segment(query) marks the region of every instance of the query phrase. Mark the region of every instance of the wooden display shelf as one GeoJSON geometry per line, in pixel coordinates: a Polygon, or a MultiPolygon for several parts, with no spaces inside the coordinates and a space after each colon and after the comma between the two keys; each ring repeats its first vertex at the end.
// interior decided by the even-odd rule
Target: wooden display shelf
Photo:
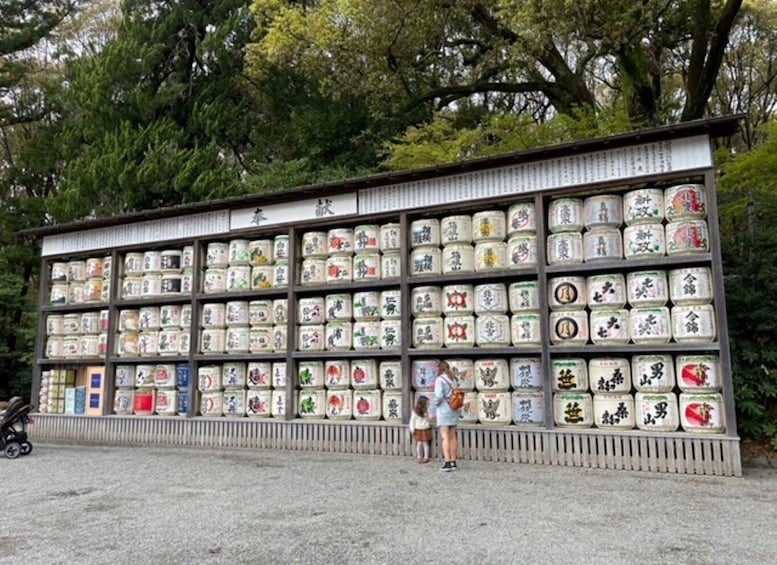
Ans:
{"type": "Polygon", "coordinates": [[[711,254],[705,254],[696,254],[665,256],[643,259],[625,259],[618,261],[599,261],[584,263],[549,265],[544,268],[549,275],[563,274],[570,275],[586,273],[613,272],[619,273],[649,269],[654,270],[667,270],[673,267],[710,266],[711,254]]]}
{"type": "Polygon", "coordinates": [[[184,295],[178,294],[170,294],[168,295],[163,295],[147,298],[142,298],[125,300],[121,299],[116,300],[115,304],[117,308],[121,309],[132,308],[137,308],[145,306],[152,306],[170,304],[185,304],[191,302],[192,298],[191,294],[184,295]]]}
{"type": "Polygon", "coordinates": [[[109,308],[109,302],[92,302],[90,303],[60,305],[44,305],[40,306],[40,311],[48,313],[72,313],[104,310],[109,308]]]}
{"type": "Polygon", "coordinates": [[[279,298],[285,298],[288,294],[288,288],[271,288],[269,289],[262,289],[234,292],[208,293],[197,293],[195,296],[197,301],[202,303],[231,301],[248,300],[255,300],[279,298]]]}
{"type": "Polygon", "coordinates": [[[182,355],[178,356],[154,356],[132,357],[110,357],[108,361],[112,364],[181,364],[188,363],[189,359],[188,355],[182,355]]]}
{"type": "Polygon", "coordinates": [[[574,346],[568,345],[549,345],[548,350],[551,355],[558,354],[594,354],[598,355],[615,354],[645,354],[682,353],[686,352],[701,353],[707,352],[716,353],[720,351],[720,345],[716,342],[706,342],[704,343],[677,343],[653,344],[596,345],[591,344],[574,346]]]}
{"type": "Polygon", "coordinates": [[[542,354],[542,347],[511,347],[484,347],[462,348],[419,349],[409,349],[407,354],[411,357],[477,357],[502,356],[519,357],[529,355],[538,356],[542,354]]]}
{"type": "Polygon", "coordinates": [[[193,357],[195,361],[202,362],[229,362],[236,361],[240,362],[245,361],[282,360],[286,360],[286,352],[248,353],[242,352],[240,353],[218,354],[195,354],[193,357]]]}
{"type": "Polygon", "coordinates": [[[292,358],[297,359],[341,359],[368,358],[372,357],[377,358],[397,358],[401,357],[402,353],[401,349],[393,350],[358,350],[336,351],[296,351],[292,352],[292,358]]]}
{"type": "Polygon", "coordinates": [[[385,279],[365,281],[307,285],[293,285],[293,292],[298,296],[306,296],[314,294],[350,293],[360,291],[398,289],[400,286],[400,278],[391,278],[385,279]]]}
{"type": "Polygon", "coordinates": [[[436,275],[420,275],[407,277],[408,283],[412,286],[443,286],[449,284],[462,284],[480,282],[503,282],[510,279],[517,279],[524,280],[537,278],[537,272],[536,268],[523,268],[521,269],[508,269],[483,272],[477,272],[451,273],[436,275]]]}

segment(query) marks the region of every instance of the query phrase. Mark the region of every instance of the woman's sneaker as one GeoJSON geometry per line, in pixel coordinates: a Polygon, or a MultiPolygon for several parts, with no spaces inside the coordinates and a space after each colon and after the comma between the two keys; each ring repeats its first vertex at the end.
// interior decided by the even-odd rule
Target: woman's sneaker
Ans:
{"type": "Polygon", "coordinates": [[[457,471],[457,465],[455,461],[451,461],[453,462],[450,462],[450,466],[451,466],[450,470],[453,471],[457,471]]]}
{"type": "Polygon", "coordinates": [[[442,467],[441,466],[440,471],[447,472],[453,471],[454,469],[451,462],[446,461],[442,467]]]}

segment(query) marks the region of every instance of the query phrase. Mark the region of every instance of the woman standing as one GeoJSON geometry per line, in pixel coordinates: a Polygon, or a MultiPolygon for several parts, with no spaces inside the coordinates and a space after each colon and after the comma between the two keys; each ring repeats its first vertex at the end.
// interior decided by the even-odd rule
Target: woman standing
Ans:
{"type": "Polygon", "coordinates": [[[457,470],[458,443],[457,432],[457,427],[460,417],[460,410],[454,410],[450,407],[449,402],[453,391],[458,385],[457,380],[446,361],[440,361],[438,371],[439,375],[435,382],[434,396],[432,402],[436,409],[436,417],[442,440],[442,448],[445,462],[440,471],[448,472],[457,470]]]}

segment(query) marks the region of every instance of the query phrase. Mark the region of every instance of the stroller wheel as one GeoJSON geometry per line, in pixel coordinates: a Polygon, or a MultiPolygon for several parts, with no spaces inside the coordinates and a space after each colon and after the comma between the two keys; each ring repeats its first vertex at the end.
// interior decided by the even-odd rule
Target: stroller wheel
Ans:
{"type": "Polygon", "coordinates": [[[19,444],[20,446],[20,454],[24,456],[25,455],[27,455],[32,452],[33,448],[32,444],[28,441],[24,441],[19,444]]]}
{"type": "Polygon", "coordinates": [[[14,459],[18,457],[22,450],[20,444],[15,442],[7,443],[4,450],[5,455],[10,459],[14,459]]]}

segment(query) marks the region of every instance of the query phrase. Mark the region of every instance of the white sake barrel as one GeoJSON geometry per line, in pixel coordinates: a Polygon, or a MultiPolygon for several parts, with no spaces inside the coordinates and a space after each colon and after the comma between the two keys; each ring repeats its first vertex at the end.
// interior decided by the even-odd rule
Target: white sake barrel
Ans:
{"type": "Polygon", "coordinates": [[[201,322],[202,327],[207,328],[223,328],[226,324],[226,308],[224,303],[206,303],[202,305],[201,322]]]}
{"type": "Polygon", "coordinates": [[[350,369],[350,361],[341,359],[339,360],[327,360],[324,365],[324,377],[326,389],[348,389],[350,386],[350,380],[351,376],[350,369]]]}
{"type": "Polygon", "coordinates": [[[685,306],[695,304],[708,304],[712,302],[714,294],[711,269],[708,267],[688,267],[669,271],[669,292],[672,302],[675,306],[685,306]]]}
{"type": "Polygon", "coordinates": [[[180,324],[181,328],[187,329],[190,327],[191,323],[192,306],[189,304],[182,304],[180,310],[180,324]]]}
{"type": "Polygon", "coordinates": [[[87,279],[86,262],[83,260],[75,260],[67,262],[68,278],[68,282],[85,282],[87,279]]]}
{"type": "Polygon", "coordinates": [[[299,324],[323,324],[325,319],[325,311],[324,298],[319,296],[320,297],[312,297],[300,298],[298,302],[297,316],[299,324]]]}
{"type": "Polygon", "coordinates": [[[380,280],[381,276],[381,259],[380,252],[358,252],[353,258],[353,281],[358,282],[380,280]]]}
{"type": "Polygon", "coordinates": [[[242,326],[244,327],[227,327],[225,334],[225,352],[229,354],[244,353],[249,352],[249,345],[250,331],[248,327],[242,326]]]}
{"type": "Polygon", "coordinates": [[[286,362],[273,362],[272,365],[272,384],[273,388],[285,389],[286,385],[287,375],[287,367],[286,362]]]}
{"type": "Polygon", "coordinates": [[[273,390],[271,398],[271,416],[274,418],[285,418],[286,410],[286,392],[283,390],[273,390]]]}
{"type": "Polygon", "coordinates": [[[645,307],[664,306],[669,298],[666,271],[640,271],[628,273],[626,279],[628,303],[635,307],[645,307]]]}
{"type": "Polygon", "coordinates": [[[510,382],[514,390],[520,390],[541,389],[543,385],[542,366],[541,359],[537,357],[517,357],[510,359],[510,382]]]}
{"type": "Polygon", "coordinates": [[[576,198],[560,198],[550,202],[548,209],[548,227],[552,233],[581,232],[584,226],[583,209],[583,200],[576,198]]]}
{"type": "Polygon", "coordinates": [[[675,362],[677,383],[679,387],[683,392],[692,393],[700,393],[715,392],[721,389],[722,384],[719,358],[715,355],[678,355],[675,362]]]}
{"type": "Polygon", "coordinates": [[[299,392],[298,415],[303,418],[310,419],[320,419],[324,417],[325,413],[326,391],[322,390],[316,390],[306,389],[299,392]]]}
{"type": "Polygon", "coordinates": [[[305,285],[315,285],[324,284],[327,279],[327,275],[326,271],[327,267],[327,259],[311,258],[306,258],[301,262],[300,279],[300,284],[305,285]]]}
{"type": "Polygon", "coordinates": [[[93,278],[103,278],[103,258],[93,258],[87,258],[85,262],[85,274],[87,280],[93,278]]]}
{"type": "Polygon", "coordinates": [[[228,243],[218,242],[208,243],[206,250],[206,267],[224,269],[228,267],[229,263],[229,247],[228,243]]]}
{"type": "Polygon", "coordinates": [[[574,345],[583,345],[588,342],[589,336],[588,315],[585,310],[558,310],[551,312],[549,322],[550,337],[553,344],[574,345]]]}
{"type": "Polygon", "coordinates": [[[629,311],[626,309],[602,309],[591,311],[589,315],[589,329],[592,342],[597,345],[617,345],[630,343],[630,322],[629,311]]]}
{"type": "Polygon", "coordinates": [[[353,349],[358,350],[375,350],[380,348],[381,324],[379,321],[358,321],[353,323],[353,349]]]}
{"type": "Polygon", "coordinates": [[[253,327],[258,326],[268,326],[273,324],[273,309],[274,305],[272,300],[253,300],[248,303],[248,319],[249,325],[253,327]]]}
{"type": "Polygon", "coordinates": [[[102,332],[97,336],[98,340],[98,352],[100,357],[103,357],[108,354],[109,350],[108,349],[108,332],[102,332]]]}
{"type": "MultiPolygon", "coordinates": [[[[447,315],[466,314],[470,314],[474,312],[474,286],[467,284],[455,284],[442,287],[441,294],[443,312],[447,315]]],[[[426,287],[429,288],[438,288],[436,287],[426,287]]]]}
{"type": "Polygon", "coordinates": [[[520,233],[536,233],[536,214],[533,201],[526,202],[519,202],[512,205],[508,208],[506,219],[507,229],[507,236],[513,236],[520,233]]]}
{"type": "Polygon", "coordinates": [[[163,305],[159,307],[159,324],[161,328],[179,328],[181,325],[181,305],[163,305]]]}
{"type": "Polygon", "coordinates": [[[402,234],[400,230],[400,224],[396,223],[388,223],[380,226],[380,248],[383,253],[390,251],[394,251],[398,252],[400,249],[400,243],[402,238],[402,234]]]}
{"type": "Polygon", "coordinates": [[[472,217],[472,240],[476,243],[490,241],[504,241],[507,235],[506,215],[504,211],[498,210],[489,210],[475,213],[472,217]]]}
{"type": "Polygon", "coordinates": [[[323,361],[310,361],[306,360],[298,362],[297,369],[297,382],[301,388],[319,389],[324,388],[324,365],[323,361]]]}
{"type": "Polygon", "coordinates": [[[667,188],[664,192],[664,202],[666,219],[670,222],[681,220],[700,220],[705,218],[707,213],[706,206],[706,187],[702,184],[681,184],[667,188]]]}
{"type": "Polygon", "coordinates": [[[126,253],[124,259],[124,276],[140,276],[143,272],[143,253],[137,252],[126,253]]]}
{"type": "Polygon", "coordinates": [[[160,255],[160,270],[164,273],[166,272],[179,273],[183,267],[182,262],[182,252],[179,248],[174,250],[163,250],[160,255]]]}
{"type": "Polygon", "coordinates": [[[512,344],[516,347],[536,347],[540,345],[542,341],[542,336],[540,328],[540,314],[533,312],[522,312],[517,314],[513,314],[510,319],[511,335],[512,344]]]}
{"type": "Polygon", "coordinates": [[[619,358],[597,357],[589,360],[588,365],[588,374],[591,390],[595,393],[627,393],[631,391],[631,368],[630,361],[625,358],[619,358]]]}
{"type": "Polygon", "coordinates": [[[329,256],[344,255],[353,255],[354,251],[354,231],[350,228],[335,228],[328,231],[328,246],[327,248],[329,256]]]}
{"type": "Polygon", "coordinates": [[[668,432],[677,431],[679,424],[679,414],[677,397],[673,392],[658,393],[636,392],[635,398],[636,423],[639,430],[654,432],[668,432]]]}
{"type": "Polygon", "coordinates": [[[63,327],[65,335],[79,334],[81,331],[81,319],[82,315],[79,313],[71,313],[63,316],[63,327]]]}
{"type": "Polygon", "coordinates": [[[132,415],[134,403],[134,389],[120,389],[122,390],[115,390],[113,410],[116,415],[132,415]]]}
{"type": "Polygon", "coordinates": [[[508,425],[512,420],[512,400],[510,392],[492,392],[479,392],[477,396],[478,414],[478,422],[485,425],[508,425]]]}
{"type": "Polygon", "coordinates": [[[376,224],[366,224],[364,225],[357,225],[354,229],[354,249],[357,254],[364,251],[379,252],[380,250],[380,240],[379,236],[380,232],[380,226],[376,224]]]}
{"type": "Polygon", "coordinates": [[[353,339],[353,328],[351,322],[330,322],[325,325],[325,349],[329,351],[346,351],[352,349],[353,339]]]}
{"type": "Polygon", "coordinates": [[[251,289],[251,267],[247,265],[229,266],[226,273],[226,290],[229,292],[243,292],[251,289]]]}
{"type": "Polygon", "coordinates": [[[348,420],[352,418],[353,414],[353,408],[352,404],[353,398],[353,393],[349,390],[328,390],[326,393],[326,418],[334,420],[348,420]]]}
{"type": "Polygon", "coordinates": [[[327,284],[335,284],[351,282],[353,279],[353,257],[349,255],[336,255],[328,258],[325,262],[326,275],[325,278],[327,284]]]}
{"type": "Polygon", "coordinates": [[[272,301],[272,320],[273,324],[286,324],[288,320],[288,299],[276,299],[272,301]]]}
{"type": "Polygon", "coordinates": [[[665,354],[649,354],[645,355],[636,355],[632,357],[632,378],[633,384],[637,391],[642,392],[669,392],[673,390],[675,386],[675,381],[674,364],[671,355],[665,354]]]}
{"type": "Polygon", "coordinates": [[[665,217],[664,196],[662,189],[652,188],[634,190],[623,194],[623,212],[624,220],[627,226],[631,226],[637,224],[660,224],[665,217]]]}
{"type": "Polygon", "coordinates": [[[98,337],[95,335],[81,335],[79,338],[79,343],[80,357],[84,358],[99,357],[99,346],[98,337]]]}
{"type": "Polygon", "coordinates": [[[631,429],[635,427],[635,417],[634,398],[629,394],[598,393],[593,396],[594,423],[597,428],[606,429],[631,429]]]}
{"type": "Polygon", "coordinates": [[[380,310],[381,318],[385,320],[396,320],[401,319],[401,306],[402,302],[401,297],[401,291],[398,289],[381,291],[379,296],[380,310]]]}
{"type": "Polygon", "coordinates": [[[156,330],[160,328],[160,307],[151,306],[149,307],[143,307],[139,309],[138,320],[139,330],[156,330]]]}
{"type": "Polygon", "coordinates": [[[154,273],[145,273],[142,278],[141,289],[141,298],[155,298],[161,295],[161,273],[158,272],[154,273]]]}
{"type": "Polygon", "coordinates": [[[475,341],[475,318],[473,315],[461,314],[448,314],[443,321],[443,342],[445,347],[450,348],[469,348],[474,347],[475,341]]]}
{"type": "Polygon", "coordinates": [[[200,405],[200,414],[204,417],[221,417],[223,414],[223,406],[224,396],[222,391],[214,391],[212,392],[206,392],[201,394],[200,405]]]}
{"type": "Polygon", "coordinates": [[[515,269],[532,268],[537,265],[537,238],[535,234],[529,235],[519,235],[510,237],[508,241],[506,249],[507,269],[515,269]]]}
{"type": "Polygon", "coordinates": [[[510,387],[510,374],[507,360],[503,359],[476,359],[474,363],[473,371],[474,375],[476,389],[481,392],[492,391],[492,392],[507,391],[510,387]]]}
{"type": "Polygon", "coordinates": [[[178,391],[174,389],[164,389],[156,391],[155,406],[155,413],[161,416],[173,416],[178,415],[178,391]]]}
{"type": "Polygon", "coordinates": [[[608,261],[623,260],[623,242],[620,230],[612,228],[596,228],[590,231],[586,231],[583,236],[583,242],[584,262],[608,261]]]}
{"type": "Polygon", "coordinates": [[[200,343],[200,353],[211,353],[218,354],[226,352],[225,351],[226,330],[222,329],[207,328],[209,329],[202,329],[200,343]]]}
{"type": "Polygon", "coordinates": [[[191,343],[191,333],[187,330],[185,331],[181,331],[179,337],[179,355],[187,355],[190,353],[191,343]]]}
{"type": "Polygon", "coordinates": [[[235,239],[228,242],[228,264],[231,266],[241,266],[250,265],[249,241],[245,239],[235,239]]]}
{"type": "Polygon", "coordinates": [[[488,284],[481,284],[474,287],[474,310],[477,315],[492,313],[499,314],[504,314],[508,311],[509,305],[507,289],[503,283],[492,283],[488,284]]]}
{"type": "MultiPolygon", "coordinates": [[[[62,357],[69,358],[75,358],[79,357],[81,352],[80,345],[80,336],[76,335],[67,335],[62,340],[62,357]]],[[[53,344],[52,347],[56,347],[53,344]]]]}
{"type": "Polygon", "coordinates": [[[110,301],[111,295],[111,287],[110,280],[106,279],[103,279],[103,284],[101,290],[100,302],[106,303],[110,301]]]}
{"type": "Polygon", "coordinates": [[[396,423],[399,423],[403,421],[403,401],[401,392],[384,391],[382,394],[382,415],[384,420],[396,423]]]}
{"type": "Polygon", "coordinates": [[[279,235],[274,238],[272,256],[275,263],[279,261],[288,261],[290,256],[289,249],[289,235],[279,235]]]}
{"type": "Polygon", "coordinates": [[[625,277],[619,273],[606,274],[589,276],[586,280],[586,291],[588,307],[592,310],[607,309],[620,309],[624,307],[627,301],[625,277]]]}
{"type": "Polygon", "coordinates": [[[460,411],[459,422],[463,424],[476,424],[478,421],[478,393],[474,391],[466,391],[464,397],[464,403],[460,411]]]}
{"type": "Polygon", "coordinates": [[[117,365],[115,371],[115,376],[114,383],[117,388],[131,388],[135,386],[135,373],[136,365],[117,365]]]}
{"type": "Polygon", "coordinates": [[[161,252],[157,251],[146,251],[143,255],[143,269],[144,273],[154,273],[161,272],[161,252]]]}
{"type": "Polygon", "coordinates": [[[159,332],[155,330],[151,331],[140,331],[138,339],[138,352],[140,356],[154,356],[158,355],[158,350],[159,332]]]}
{"type": "Polygon", "coordinates": [[[557,392],[585,392],[589,389],[588,366],[586,360],[582,358],[556,358],[551,360],[552,384],[552,389],[557,392]]]}
{"type": "Polygon", "coordinates": [[[116,349],[117,355],[121,357],[133,357],[138,355],[138,346],[139,334],[136,332],[122,332],[118,335],[116,349]]]}
{"type": "Polygon", "coordinates": [[[247,243],[248,263],[252,266],[259,266],[270,265],[274,262],[273,255],[273,240],[267,239],[263,239],[259,240],[252,240],[247,243]]]}
{"type": "Polygon", "coordinates": [[[713,306],[709,304],[704,304],[700,305],[675,306],[671,309],[672,329],[672,335],[675,342],[682,343],[705,343],[714,341],[716,337],[716,327],[715,314],[713,306]]]}
{"type": "Polygon", "coordinates": [[[666,253],[670,256],[705,253],[709,253],[710,248],[709,243],[709,236],[707,224],[705,220],[680,220],[680,221],[668,223],[665,228],[666,253]]]}
{"type": "Polygon", "coordinates": [[[507,248],[506,243],[499,241],[482,241],[475,244],[475,272],[489,272],[503,270],[507,268],[507,248]]]}
{"type": "Polygon", "coordinates": [[[395,319],[390,319],[380,321],[380,334],[379,338],[380,344],[380,348],[386,350],[397,349],[401,347],[402,327],[401,320],[395,319]]]}
{"type": "Polygon", "coordinates": [[[276,267],[269,264],[253,266],[252,265],[250,273],[250,281],[251,289],[256,290],[265,290],[273,287],[276,267]]]}
{"type": "Polygon", "coordinates": [[[397,252],[386,252],[381,255],[381,279],[392,279],[401,277],[402,265],[402,260],[400,254],[397,252]]]}
{"type": "Polygon", "coordinates": [[[545,404],[544,393],[540,391],[535,391],[522,390],[514,391],[511,396],[512,402],[513,423],[517,425],[523,425],[540,426],[544,425],[545,417],[545,404]]]}
{"type": "Polygon", "coordinates": [[[193,273],[192,269],[183,269],[181,277],[181,294],[191,294],[193,290],[193,284],[194,282],[193,277],[193,273]]]}
{"type": "Polygon", "coordinates": [[[365,421],[371,421],[380,420],[381,416],[382,400],[382,392],[376,389],[374,390],[353,390],[353,410],[355,419],[365,421]]]}
{"type": "Polygon", "coordinates": [[[593,422],[593,402],[590,394],[581,392],[560,392],[553,395],[553,415],[555,424],[560,427],[568,427],[587,428],[592,426],[593,422]]]}
{"type": "Polygon", "coordinates": [[[51,282],[55,283],[59,282],[64,283],[68,282],[68,267],[66,262],[55,262],[51,264],[51,282]]]}
{"type": "Polygon", "coordinates": [[[225,324],[228,326],[249,326],[248,301],[230,301],[225,304],[225,324]]]}
{"type": "Polygon", "coordinates": [[[91,278],[84,283],[83,292],[83,301],[86,303],[102,302],[102,296],[103,278],[91,278]]]}
{"type": "Polygon", "coordinates": [[[271,413],[272,393],[270,390],[248,390],[246,393],[246,415],[249,417],[265,418],[270,417],[271,413]]]}
{"type": "Polygon", "coordinates": [[[661,344],[668,343],[672,337],[672,330],[669,311],[668,307],[646,308],[631,308],[629,322],[630,334],[632,342],[636,344],[661,344]]]}
{"type": "Polygon", "coordinates": [[[438,275],[442,274],[442,255],[439,247],[429,246],[421,246],[413,249],[411,253],[411,276],[428,275],[438,275]]]}
{"type": "Polygon", "coordinates": [[[481,314],[476,317],[475,326],[475,342],[478,347],[506,347],[510,345],[511,337],[511,330],[510,317],[502,314],[481,314]]]}
{"type": "Polygon", "coordinates": [[[273,345],[273,352],[285,352],[288,347],[288,330],[286,325],[276,325],[272,327],[273,345]]]}
{"type": "Polygon", "coordinates": [[[323,351],[325,342],[325,332],[323,324],[318,324],[314,325],[304,325],[298,326],[297,337],[297,349],[301,351],[323,351]]]}
{"type": "Polygon", "coordinates": [[[639,224],[626,227],[623,232],[623,239],[624,255],[626,259],[649,259],[658,258],[664,256],[666,252],[665,235],[663,224],[639,224]]]}
{"type": "Polygon", "coordinates": [[[183,246],[181,253],[181,269],[190,269],[194,267],[194,250],[193,246],[183,246]]]}
{"type": "Polygon", "coordinates": [[[723,396],[719,393],[680,393],[679,399],[680,422],[684,431],[691,432],[722,433],[726,430],[723,396]]]}
{"type": "Polygon", "coordinates": [[[412,382],[415,390],[428,391],[433,390],[435,380],[439,374],[439,360],[435,359],[425,359],[421,360],[414,360],[411,367],[412,375],[412,382]]]}
{"type": "Polygon", "coordinates": [[[227,389],[234,388],[244,388],[246,384],[246,364],[241,362],[230,362],[222,364],[222,386],[227,389]]]}
{"type": "Polygon", "coordinates": [[[158,353],[163,356],[168,355],[178,355],[180,352],[180,341],[181,331],[177,328],[168,328],[159,331],[158,338],[158,353]]]}
{"type": "MultiPolygon", "coordinates": [[[[339,322],[350,321],[353,316],[353,306],[352,295],[343,293],[341,294],[329,294],[324,297],[324,319],[328,322],[339,322]]],[[[373,298],[374,294],[370,294],[369,299],[373,298]]]]}
{"type": "Polygon", "coordinates": [[[65,335],[64,320],[64,315],[48,315],[46,319],[47,335],[65,335]]]}
{"type": "Polygon", "coordinates": [[[84,302],[84,282],[71,282],[68,285],[67,304],[80,304],[84,302]]]}
{"type": "Polygon", "coordinates": [[[155,385],[158,389],[167,388],[176,388],[176,369],[174,364],[158,364],[154,366],[154,381],[155,385]]]}
{"type": "Polygon", "coordinates": [[[100,312],[85,312],[81,315],[79,332],[83,334],[96,334],[100,333],[100,312]]]}
{"type": "Polygon", "coordinates": [[[471,244],[466,243],[462,244],[449,244],[444,247],[442,251],[442,273],[446,274],[457,273],[474,272],[475,268],[475,252],[474,248],[471,244]]]}
{"type": "Polygon", "coordinates": [[[379,384],[381,389],[386,390],[401,390],[402,386],[402,373],[401,362],[397,360],[398,361],[382,361],[379,363],[378,370],[379,384]]]}
{"type": "Polygon", "coordinates": [[[203,293],[221,293],[226,291],[227,287],[227,270],[223,268],[207,268],[205,271],[203,281],[203,293]]]}
{"type": "Polygon", "coordinates": [[[376,360],[372,359],[355,359],[350,362],[350,383],[351,387],[358,390],[373,389],[378,388],[378,373],[376,360]]]}
{"type": "Polygon", "coordinates": [[[583,214],[584,224],[587,229],[602,228],[619,228],[623,222],[623,205],[621,196],[610,194],[587,197],[583,203],[583,214]]]}
{"type": "Polygon", "coordinates": [[[547,252],[549,265],[559,265],[578,264],[582,263],[584,258],[583,249],[583,238],[581,233],[572,232],[566,233],[551,234],[547,238],[547,252]]]}
{"type": "Polygon", "coordinates": [[[412,327],[412,341],[413,347],[421,349],[438,349],[442,347],[443,343],[443,319],[438,316],[431,316],[427,317],[417,317],[413,320],[412,327]]]}
{"type": "Polygon", "coordinates": [[[432,246],[437,248],[441,243],[440,222],[436,219],[421,219],[412,221],[410,231],[410,242],[411,248],[424,247],[432,246]]]}
{"type": "Polygon", "coordinates": [[[467,391],[472,391],[475,387],[475,364],[472,359],[460,358],[448,358],[446,360],[457,383],[457,387],[467,391]]]}
{"type": "Polygon", "coordinates": [[[144,389],[139,389],[134,392],[133,413],[140,416],[148,416],[154,414],[156,401],[156,390],[149,388],[144,389]]]}
{"type": "Polygon", "coordinates": [[[539,310],[539,298],[538,285],[537,281],[524,281],[511,283],[508,288],[508,299],[510,311],[514,313],[535,311],[539,310]]]}
{"type": "Polygon", "coordinates": [[[102,261],[103,261],[103,277],[106,281],[112,278],[113,270],[113,259],[111,255],[107,256],[103,257],[102,261]]]}
{"type": "Polygon", "coordinates": [[[270,389],[272,380],[272,362],[251,361],[247,363],[246,372],[246,384],[249,389],[270,389]]]}
{"type": "Polygon", "coordinates": [[[470,244],[472,241],[472,217],[468,215],[456,215],[443,218],[440,223],[441,237],[441,243],[446,246],[450,244],[470,244]]]}
{"type": "Polygon", "coordinates": [[[68,283],[56,283],[52,284],[50,292],[50,297],[49,301],[51,305],[63,305],[67,304],[68,296],[68,283]]]}
{"type": "Polygon", "coordinates": [[[289,266],[288,261],[277,261],[274,266],[274,270],[272,282],[272,286],[275,288],[284,288],[288,287],[289,281],[289,266]]]}
{"type": "Polygon", "coordinates": [[[135,367],[135,386],[139,388],[148,387],[153,387],[154,385],[155,365],[147,364],[140,364],[135,367]]]}
{"type": "Polygon", "coordinates": [[[436,316],[442,314],[443,310],[442,293],[441,287],[432,286],[414,287],[411,292],[411,311],[413,315],[417,317],[422,316],[436,316]]]}
{"type": "Polygon", "coordinates": [[[161,274],[160,291],[161,295],[176,295],[181,293],[183,288],[183,276],[179,273],[165,272],[161,274]]]}

